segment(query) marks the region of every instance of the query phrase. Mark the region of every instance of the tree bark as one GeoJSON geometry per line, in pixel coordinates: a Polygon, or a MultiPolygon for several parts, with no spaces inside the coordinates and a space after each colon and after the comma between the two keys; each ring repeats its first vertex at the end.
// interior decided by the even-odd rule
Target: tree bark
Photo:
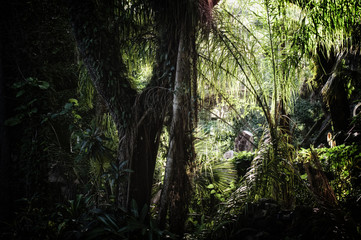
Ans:
{"type": "MultiPolygon", "coordinates": [[[[184,80],[182,75],[181,66],[183,52],[183,44],[182,33],[181,35],[178,48],[177,64],[176,69],[174,92],[173,103],[173,108],[172,121],[170,131],[169,149],[165,171],[164,182],[161,196],[160,201],[159,220],[161,224],[161,228],[165,226],[166,217],[168,209],[169,193],[170,195],[173,173],[174,167],[176,159],[174,159],[175,157],[176,144],[175,139],[175,132],[177,129],[183,129],[183,125],[182,120],[179,115],[181,114],[181,108],[182,98],[184,94],[184,90],[182,88],[182,81],[184,80]]],[[[184,160],[184,151],[181,151],[179,156],[180,160],[184,160]]],[[[182,142],[182,136],[177,135],[178,139],[177,140],[182,142]]],[[[178,146],[183,150],[182,145],[178,146]]]]}
{"type": "MultiPolygon", "coordinates": [[[[336,86],[330,86],[338,90],[333,91],[334,95],[327,98],[327,104],[329,108],[332,121],[332,126],[336,136],[336,143],[341,144],[343,143],[350,124],[351,115],[350,106],[348,99],[347,93],[346,91],[345,80],[341,79],[345,76],[341,76],[341,72],[339,76],[335,76],[335,78],[341,78],[333,80],[336,86]]],[[[330,79],[327,81],[332,81],[333,76],[330,76],[330,79]]]]}
{"type": "Polygon", "coordinates": [[[315,74],[312,81],[313,91],[322,98],[320,100],[323,102],[324,110],[330,113],[333,131],[336,136],[336,141],[342,144],[345,138],[345,133],[347,132],[350,122],[350,114],[349,103],[346,89],[346,83],[347,75],[343,68],[341,62],[348,56],[331,48],[329,55],[327,54],[327,50],[325,46],[321,44],[317,46],[317,51],[315,56],[313,56],[313,61],[315,65],[315,74]]]}
{"type": "Polygon", "coordinates": [[[172,120],[170,130],[169,148],[166,167],[159,214],[160,227],[164,227],[166,223],[167,213],[169,213],[169,219],[170,231],[182,236],[184,229],[184,224],[187,216],[190,187],[190,182],[187,173],[187,167],[194,157],[193,142],[192,134],[194,119],[194,111],[191,106],[196,106],[192,102],[192,86],[194,75],[192,68],[191,58],[195,61],[192,54],[193,48],[194,35],[190,34],[188,37],[185,33],[184,25],[181,29],[178,51],[174,90],[172,116],[172,120]]]}

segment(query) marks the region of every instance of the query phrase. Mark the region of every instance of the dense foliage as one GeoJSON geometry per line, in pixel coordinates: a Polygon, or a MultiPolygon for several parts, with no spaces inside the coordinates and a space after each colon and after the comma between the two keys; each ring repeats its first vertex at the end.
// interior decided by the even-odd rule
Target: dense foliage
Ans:
{"type": "Polygon", "coordinates": [[[16,0],[5,3],[1,8],[0,78],[0,239],[358,239],[361,235],[361,110],[361,52],[361,5],[358,0],[263,0],[259,1],[233,0],[174,0],[54,1],[30,1],[16,0]]]}

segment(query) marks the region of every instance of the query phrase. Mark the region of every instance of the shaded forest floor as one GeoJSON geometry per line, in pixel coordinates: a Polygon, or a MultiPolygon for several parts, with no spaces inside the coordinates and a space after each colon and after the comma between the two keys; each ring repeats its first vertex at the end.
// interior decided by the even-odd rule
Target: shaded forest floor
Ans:
{"type": "Polygon", "coordinates": [[[230,239],[234,240],[239,239],[259,240],[294,239],[302,239],[306,240],[317,239],[359,239],[360,237],[357,232],[358,227],[356,221],[360,224],[360,202],[352,206],[352,213],[347,213],[339,209],[332,209],[324,207],[318,208],[307,206],[298,206],[292,211],[281,210],[281,208],[275,201],[263,199],[256,204],[247,204],[245,214],[235,215],[233,221],[226,222],[209,235],[207,239],[230,239]]]}

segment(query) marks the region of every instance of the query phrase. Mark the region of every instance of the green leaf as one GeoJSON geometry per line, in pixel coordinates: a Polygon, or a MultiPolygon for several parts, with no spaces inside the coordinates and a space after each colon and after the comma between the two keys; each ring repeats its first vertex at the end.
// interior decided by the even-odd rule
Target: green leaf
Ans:
{"type": "Polygon", "coordinates": [[[139,217],[138,206],[135,200],[133,199],[131,202],[131,212],[132,212],[134,217],[138,218],[139,217]]]}
{"type": "Polygon", "coordinates": [[[43,124],[49,120],[48,116],[47,118],[46,116],[41,122],[41,124],[43,124]]]}
{"type": "Polygon", "coordinates": [[[51,86],[50,85],[48,82],[44,81],[40,81],[39,85],[38,85],[40,89],[46,90],[47,89],[51,86]]]}
{"type": "Polygon", "coordinates": [[[21,96],[25,93],[25,90],[21,90],[17,92],[16,97],[17,98],[21,96]]]}
{"type": "Polygon", "coordinates": [[[214,187],[214,185],[212,184],[210,184],[206,187],[209,189],[213,189],[214,187]]]}
{"type": "Polygon", "coordinates": [[[22,87],[26,84],[23,82],[17,82],[13,84],[12,87],[12,88],[17,89],[22,87]]]}
{"type": "Polygon", "coordinates": [[[74,104],[74,106],[79,106],[78,100],[73,98],[71,98],[70,97],[69,102],[74,104]]]}
{"type": "Polygon", "coordinates": [[[29,113],[29,115],[31,115],[38,112],[38,109],[36,108],[32,108],[29,113]]]}
{"type": "Polygon", "coordinates": [[[66,222],[61,222],[63,223],[59,224],[58,228],[58,232],[61,232],[62,231],[66,224],[66,222]]]}
{"type": "Polygon", "coordinates": [[[23,115],[17,115],[13,117],[6,120],[5,119],[4,125],[7,126],[13,126],[17,125],[21,123],[23,118],[23,115]]]}
{"type": "Polygon", "coordinates": [[[73,106],[73,104],[71,103],[66,103],[64,106],[65,111],[66,110],[70,110],[73,106]]]}
{"type": "Polygon", "coordinates": [[[145,204],[142,209],[140,215],[139,219],[142,223],[144,221],[147,215],[148,211],[148,206],[145,204]]]}

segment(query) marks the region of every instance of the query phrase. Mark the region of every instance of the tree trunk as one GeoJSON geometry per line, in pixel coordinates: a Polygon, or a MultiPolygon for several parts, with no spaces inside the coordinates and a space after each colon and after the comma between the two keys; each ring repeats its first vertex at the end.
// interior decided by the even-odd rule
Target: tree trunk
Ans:
{"type": "Polygon", "coordinates": [[[128,209],[130,201],[135,200],[140,208],[145,204],[149,204],[154,169],[164,117],[167,112],[170,101],[170,95],[168,89],[174,78],[171,70],[175,63],[175,54],[173,53],[174,29],[170,28],[168,23],[160,27],[159,44],[153,74],[151,81],[145,90],[139,94],[133,89],[127,76],[127,69],[123,61],[117,31],[112,31],[109,22],[112,16],[101,16],[113,11],[104,8],[110,7],[92,1],[68,0],[74,33],[80,54],[89,72],[95,88],[106,104],[117,127],[119,137],[118,158],[119,165],[126,162],[125,169],[130,169],[127,180],[119,182],[118,204],[122,207],[128,209]]]}
{"type": "MultiPolygon", "coordinates": [[[[327,104],[329,108],[331,116],[332,122],[332,126],[336,136],[336,143],[341,144],[344,142],[345,136],[348,130],[351,117],[350,109],[350,105],[348,99],[345,83],[343,79],[334,80],[336,86],[331,86],[337,90],[332,92],[335,93],[327,99],[327,104]]],[[[342,78],[345,76],[337,76],[334,78],[342,78]]],[[[328,81],[332,81],[333,76],[332,75],[328,81]]]]}
{"type": "Polygon", "coordinates": [[[133,171],[129,175],[129,179],[127,183],[121,186],[120,194],[121,206],[129,207],[129,203],[133,200],[136,201],[140,209],[145,205],[149,206],[151,195],[153,176],[156,160],[159,145],[159,141],[163,124],[163,117],[156,119],[152,119],[154,113],[143,113],[143,119],[137,121],[136,124],[129,128],[126,135],[121,139],[119,161],[121,162],[127,159],[131,159],[128,167],[133,171]],[[125,192],[127,196],[122,196],[125,192]],[[128,152],[123,155],[124,151],[128,152]]]}
{"type": "Polygon", "coordinates": [[[194,157],[194,153],[192,141],[192,121],[193,111],[192,106],[194,106],[191,101],[192,97],[192,77],[195,77],[193,72],[191,63],[193,47],[192,42],[194,41],[193,34],[186,36],[184,26],[181,30],[178,51],[173,101],[172,119],[170,131],[169,148],[166,167],[159,214],[159,219],[161,227],[165,226],[167,214],[169,210],[169,219],[170,231],[181,236],[184,230],[184,224],[187,216],[189,196],[190,184],[187,172],[187,167],[194,157]]]}

